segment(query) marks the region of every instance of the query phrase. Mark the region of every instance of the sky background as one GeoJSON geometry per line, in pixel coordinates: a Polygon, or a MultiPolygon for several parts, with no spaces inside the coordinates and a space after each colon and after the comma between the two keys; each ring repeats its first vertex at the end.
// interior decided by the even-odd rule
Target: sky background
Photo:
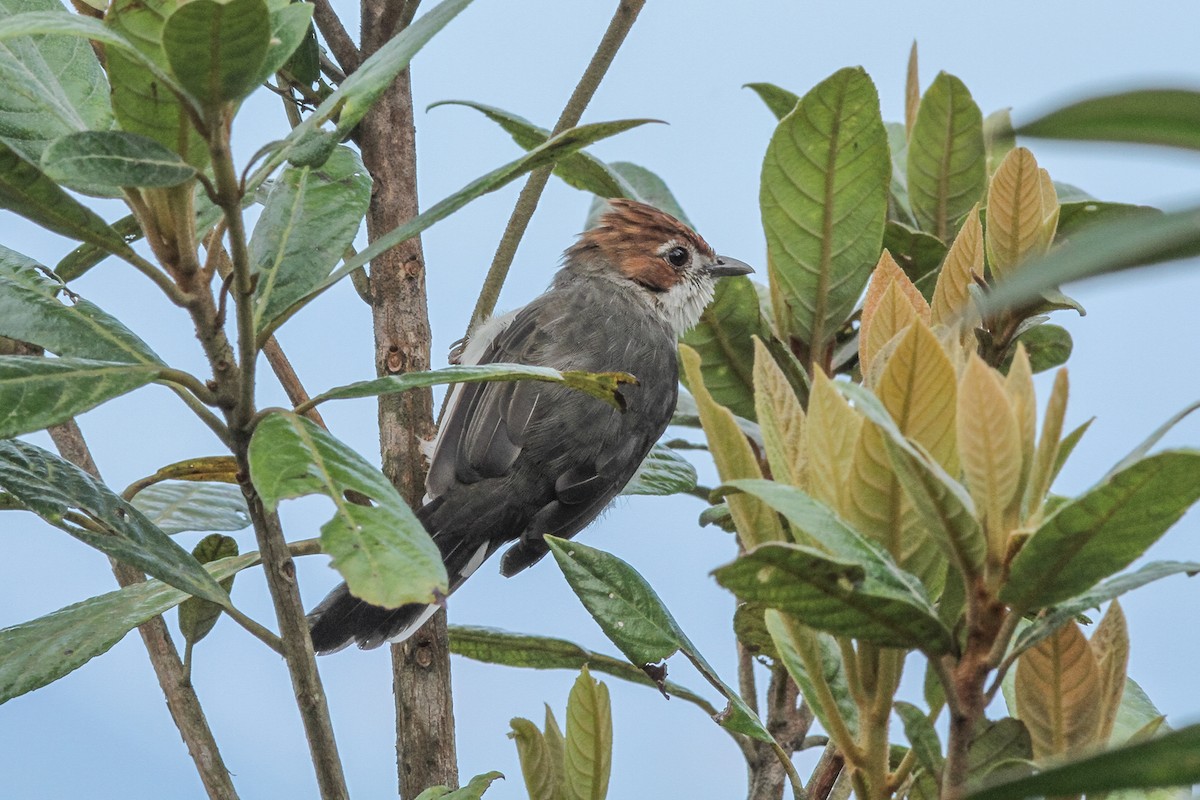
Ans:
{"type": "MultiPolygon", "coordinates": [[[[919,40],[922,89],[943,69],[963,79],[984,113],[1011,106],[1017,122],[1077,96],[1140,85],[1200,86],[1195,40],[1200,10],[1194,1],[991,4],[650,0],[583,121],[652,116],[671,123],[640,128],[592,148],[601,159],[634,161],[662,175],[703,236],[719,251],[757,265],[765,281],[764,239],[757,204],[761,158],[776,122],[745,82],[770,81],[801,94],[842,66],[863,65],[879,88],[884,119],[902,120],[905,63],[912,40],[919,40]]],[[[421,199],[425,207],[519,153],[509,137],[476,112],[462,108],[422,109],[441,99],[466,99],[499,106],[551,128],[617,4],[595,0],[477,0],[419,53],[413,65],[421,199]]],[[[0,796],[16,798],[202,798],[204,792],[169,717],[138,636],[132,632],[111,651],[58,682],[0,707],[0,796]]],[[[1085,489],[1172,413],[1200,396],[1200,339],[1195,332],[1200,265],[1193,262],[1068,287],[1089,315],[1055,314],[1075,338],[1067,428],[1097,418],[1054,487],[1071,496],[1085,489]]],[[[316,797],[315,784],[283,661],[234,624],[223,619],[195,654],[194,681],[242,798],[316,797]]],[[[707,575],[734,555],[731,536],[696,524],[702,503],[683,497],[622,499],[581,538],[632,563],[652,584],[697,646],[730,683],[735,679],[731,597],[707,575]]],[[[605,677],[612,693],[615,748],[609,797],[744,797],[745,776],[740,755],[728,736],[693,705],[605,677]]],[[[524,671],[454,659],[453,672],[461,775],[500,770],[510,778],[489,790],[488,799],[525,798],[514,744],[504,736],[514,715],[540,720],[547,701],[561,719],[574,673],[524,671]]],[[[105,557],[28,514],[7,512],[0,520],[0,626],[18,624],[114,587],[105,557]]],[[[353,797],[394,797],[393,707],[387,650],[343,652],[319,661],[353,797]]],[[[1176,576],[1124,599],[1133,645],[1129,672],[1176,725],[1200,720],[1194,677],[1200,642],[1193,623],[1200,585],[1176,576]]],[[[106,480],[117,489],[169,462],[220,451],[214,438],[165,389],[149,386],[79,418],[106,480]]],[[[428,232],[425,237],[435,367],[461,335],[521,182],[477,201],[428,232]]],[[[550,560],[510,581],[486,565],[452,601],[450,621],[567,638],[600,652],[615,653],[550,560]]],[[[1174,208],[1200,200],[1200,159],[1163,150],[1034,142],[1031,148],[1052,175],[1104,199],[1174,208]]],[[[373,376],[370,314],[346,281],[284,326],[279,338],[310,392],[373,376]]],[[[109,259],[72,287],[127,323],[173,366],[205,373],[187,318],[129,267],[109,259]]],[[[591,198],[556,181],[551,183],[518,254],[500,303],[502,310],[522,305],[547,285],[563,250],[581,228],[591,198]]],[[[322,412],[336,435],[377,462],[375,405],[362,399],[325,406],[322,412]]],[[[277,100],[261,89],[242,112],[235,130],[242,160],[286,126],[277,100]]],[[[52,266],[73,244],[0,212],[0,242],[52,266]]],[[[1200,515],[1192,512],[1149,552],[1152,559],[1200,559],[1200,515]]],[[[283,517],[290,539],[311,537],[329,516],[328,502],[314,498],[288,503],[283,517]]],[[[244,612],[274,623],[260,571],[241,573],[233,596],[244,612]]],[[[300,560],[301,592],[310,608],[339,580],[321,556],[300,560]]],[[[717,699],[682,657],[669,661],[670,677],[717,699]]],[[[1200,444],[1200,417],[1177,426],[1162,446],[1200,444]]],[[[264,368],[260,405],[282,404],[284,397],[264,368]]],[[[903,692],[919,699],[922,666],[910,661],[903,692]]],[[[334,0],[356,36],[356,7],[334,0]]],[[[124,213],[118,205],[99,206],[109,220],[124,213]]],[[[1037,380],[1042,403],[1049,391],[1048,374],[1037,380]]],[[[253,549],[253,535],[237,534],[243,550],[253,549]]],[[[713,470],[700,462],[701,480],[712,484],[713,470]]],[[[803,775],[816,754],[799,756],[803,775]]],[[[179,536],[190,547],[201,534],[179,536]]]]}

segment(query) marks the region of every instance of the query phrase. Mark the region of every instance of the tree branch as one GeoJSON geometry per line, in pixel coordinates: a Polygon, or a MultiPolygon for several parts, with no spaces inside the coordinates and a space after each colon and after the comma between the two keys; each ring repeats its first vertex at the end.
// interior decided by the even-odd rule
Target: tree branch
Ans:
{"type": "Polygon", "coordinates": [[[361,54],[346,30],[337,14],[333,9],[330,0],[314,0],[313,18],[316,26],[343,71],[349,73],[357,69],[362,59],[361,54]]]}

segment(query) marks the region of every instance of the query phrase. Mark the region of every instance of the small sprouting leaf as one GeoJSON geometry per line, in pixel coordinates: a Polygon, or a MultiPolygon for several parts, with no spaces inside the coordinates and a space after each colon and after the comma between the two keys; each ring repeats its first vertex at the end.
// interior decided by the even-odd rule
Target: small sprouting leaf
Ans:
{"type": "Polygon", "coordinates": [[[1061,366],[1067,362],[1073,350],[1073,341],[1069,332],[1063,327],[1051,324],[1040,324],[1029,329],[1018,337],[1017,342],[1024,345],[1027,351],[1033,373],[1037,374],[1061,366]]]}
{"type": "Polygon", "coordinates": [[[0,356],[0,439],[45,429],[153,381],[161,369],[155,364],[127,364],[76,358],[49,359],[35,356],[0,356]]]}
{"type": "Polygon", "coordinates": [[[793,110],[801,98],[794,93],[771,83],[760,82],[744,84],[744,88],[749,88],[756,93],[776,118],[780,120],[793,110]]]}
{"type": "Polygon", "coordinates": [[[321,527],[322,550],[333,558],[332,565],[342,574],[355,597],[391,609],[407,603],[432,603],[447,592],[447,578],[440,554],[425,529],[385,476],[350,448],[307,419],[284,411],[267,416],[257,425],[249,447],[250,474],[267,510],[274,511],[281,500],[312,494],[323,494],[335,502],[335,516],[321,527]],[[347,499],[347,490],[363,495],[371,503],[363,506],[347,499]]]}
{"type": "Polygon", "coordinates": [[[1130,644],[1125,617],[1118,601],[1114,599],[1088,643],[1097,661],[1099,676],[1099,691],[1098,695],[1100,716],[1098,726],[1097,741],[1103,743],[1108,742],[1121,706],[1121,699],[1126,686],[1130,644]]]}
{"type": "MultiPolygon", "coordinates": [[[[221,607],[207,600],[191,596],[181,604],[178,611],[180,631],[189,644],[193,645],[203,639],[214,627],[222,612],[221,607]]],[[[191,553],[200,563],[204,564],[239,555],[237,541],[230,537],[215,533],[201,539],[191,553]]],[[[232,575],[219,583],[227,593],[231,590],[234,580],[232,575]]]]}
{"type": "Polygon", "coordinates": [[[807,489],[807,465],[806,417],[803,407],[781,369],[761,340],[756,337],[754,341],[754,396],[758,420],[761,426],[766,453],[772,474],[776,480],[801,488],[807,489]]]}
{"type": "Polygon", "coordinates": [[[929,304],[888,252],[884,251],[872,276],[864,299],[859,337],[859,351],[863,374],[867,377],[876,356],[887,344],[915,321],[920,320],[928,324],[931,318],[929,304]]]}
{"type": "Polygon", "coordinates": [[[84,131],[63,136],[47,147],[42,156],[41,165],[47,175],[65,186],[86,191],[99,187],[111,191],[124,187],[171,187],[184,183],[196,175],[196,169],[182,160],[178,154],[146,136],[118,131],[84,131]]]}
{"type": "Polygon", "coordinates": [[[972,208],[950,247],[938,278],[932,301],[932,323],[949,325],[962,316],[967,332],[977,324],[974,314],[974,304],[969,290],[975,283],[975,278],[984,278],[984,253],[983,232],[977,206],[972,208]]]}
{"type": "Polygon", "coordinates": [[[532,721],[522,718],[514,718],[509,722],[512,729],[508,735],[516,744],[522,772],[529,800],[560,800],[563,795],[563,788],[561,784],[561,766],[556,770],[545,739],[542,733],[532,721]]]}

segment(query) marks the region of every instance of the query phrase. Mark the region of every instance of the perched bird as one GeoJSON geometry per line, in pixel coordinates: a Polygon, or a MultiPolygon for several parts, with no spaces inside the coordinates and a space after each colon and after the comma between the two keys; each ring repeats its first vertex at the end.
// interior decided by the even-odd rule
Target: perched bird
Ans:
{"type": "MultiPolygon", "coordinates": [[[[565,252],[563,263],[548,290],[525,307],[481,326],[461,357],[462,363],[506,362],[594,372],[629,372],[638,384],[622,386],[623,412],[589,395],[559,385],[533,381],[461,384],[454,389],[436,440],[426,485],[427,496],[417,515],[441,551],[453,592],[487,559],[509,542],[515,542],[502,556],[500,572],[508,577],[536,563],[549,551],[542,536],[572,537],[589,524],[626,485],[672,418],[678,395],[677,337],[695,324],[713,296],[715,279],[754,271],[742,262],[718,256],[702,238],[674,217],[640,202],[612,200],[608,211],[565,252]]],[[[354,641],[363,649],[405,639],[430,617],[437,607],[413,604],[387,610],[357,599],[343,583],[308,615],[316,652],[334,652],[354,641]]]]}

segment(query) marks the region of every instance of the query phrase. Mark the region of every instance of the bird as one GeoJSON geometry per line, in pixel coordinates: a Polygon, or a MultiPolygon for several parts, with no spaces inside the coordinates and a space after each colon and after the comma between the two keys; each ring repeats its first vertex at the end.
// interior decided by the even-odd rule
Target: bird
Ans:
{"type": "MultiPolygon", "coordinates": [[[[512,541],[500,560],[500,572],[508,578],[536,563],[549,551],[543,535],[571,538],[593,521],[625,486],[670,422],[678,397],[677,338],[696,324],[714,294],[716,279],[754,272],[746,263],[719,255],[687,225],[654,206],[627,199],[612,199],[598,221],[567,249],[548,289],[527,305],[479,326],[461,354],[460,363],[515,363],[569,370],[630,373],[637,382],[619,387],[621,411],[587,394],[556,384],[530,381],[459,384],[453,388],[433,447],[424,500],[415,513],[440,550],[453,592],[484,562],[512,541]]],[[[408,638],[438,609],[439,605],[409,604],[388,610],[354,597],[343,582],[307,615],[315,652],[335,652],[354,642],[364,650],[408,638]]]]}

